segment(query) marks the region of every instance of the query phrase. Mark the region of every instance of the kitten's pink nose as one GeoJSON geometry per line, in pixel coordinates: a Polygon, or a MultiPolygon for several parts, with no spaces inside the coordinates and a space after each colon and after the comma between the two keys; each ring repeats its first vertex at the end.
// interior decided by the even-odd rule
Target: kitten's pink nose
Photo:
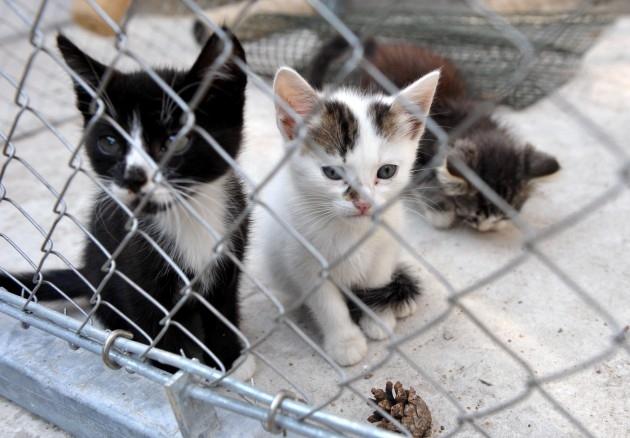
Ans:
{"type": "Polygon", "coordinates": [[[365,215],[368,214],[371,208],[371,204],[369,202],[362,200],[353,200],[353,204],[357,210],[358,210],[361,215],[365,215]]]}

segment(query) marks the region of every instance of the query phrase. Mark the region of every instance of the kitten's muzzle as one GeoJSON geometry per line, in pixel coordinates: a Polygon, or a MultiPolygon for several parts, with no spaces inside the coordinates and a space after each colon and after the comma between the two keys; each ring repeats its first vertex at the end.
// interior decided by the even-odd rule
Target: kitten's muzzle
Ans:
{"type": "Polygon", "coordinates": [[[133,166],[126,169],[124,174],[123,181],[124,187],[134,193],[139,193],[144,185],[148,183],[148,178],[145,171],[141,167],[133,166]]]}
{"type": "Polygon", "coordinates": [[[363,200],[358,192],[353,188],[349,186],[344,195],[344,199],[351,201],[354,206],[358,212],[357,216],[369,215],[371,211],[372,205],[369,201],[363,200]]]}
{"type": "Polygon", "coordinates": [[[360,216],[369,215],[371,210],[372,206],[373,205],[369,202],[364,200],[358,199],[356,199],[352,201],[354,206],[358,211],[360,216]]]}

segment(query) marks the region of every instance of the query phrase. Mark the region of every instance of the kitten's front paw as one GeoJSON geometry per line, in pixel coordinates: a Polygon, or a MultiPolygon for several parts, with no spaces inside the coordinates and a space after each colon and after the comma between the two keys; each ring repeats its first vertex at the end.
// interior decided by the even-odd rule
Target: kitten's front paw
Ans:
{"type": "Polygon", "coordinates": [[[249,353],[246,358],[234,371],[231,375],[232,378],[242,381],[246,381],[250,380],[253,376],[255,372],[256,368],[256,362],[254,356],[249,353]]]}
{"type": "Polygon", "coordinates": [[[427,221],[434,227],[440,229],[447,229],[453,227],[455,224],[457,219],[454,211],[450,210],[442,210],[428,209],[428,208],[424,210],[423,214],[427,221]]]}
{"type": "Polygon", "coordinates": [[[359,325],[368,338],[375,340],[380,340],[388,338],[393,331],[396,325],[396,317],[393,310],[390,308],[375,313],[379,318],[381,323],[390,329],[387,330],[380,324],[370,316],[365,314],[360,318],[359,325]]]}
{"type": "Polygon", "coordinates": [[[349,366],[357,363],[367,354],[367,342],[365,337],[358,327],[353,325],[348,329],[334,335],[329,336],[324,343],[324,348],[329,355],[341,366],[349,366]]]}
{"type": "Polygon", "coordinates": [[[412,315],[416,312],[417,308],[417,304],[414,298],[400,303],[398,303],[393,306],[393,310],[396,318],[404,318],[408,317],[412,315]]]}

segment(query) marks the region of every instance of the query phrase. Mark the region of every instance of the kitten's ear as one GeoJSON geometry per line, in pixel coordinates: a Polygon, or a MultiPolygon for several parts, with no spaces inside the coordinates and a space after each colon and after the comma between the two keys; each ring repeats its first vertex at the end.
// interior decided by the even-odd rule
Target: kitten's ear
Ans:
{"type": "Polygon", "coordinates": [[[445,158],[444,165],[438,168],[438,178],[447,194],[452,196],[465,194],[469,188],[468,182],[454,163],[458,161],[462,162],[472,169],[474,169],[477,158],[477,150],[475,146],[471,141],[459,139],[455,141],[453,146],[445,158]]]}
{"type": "Polygon", "coordinates": [[[560,166],[557,160],[551,155],[537,150],[530,144],[526,144],[526,162],[527,176],[531,179],[548,176],[553,174],[560,170],[560,166]]]}
{"type": "Polygon", "coordinates": [[[294,70],[288,67],[284,67],[279,69],[275,76],[273,86],[275,96],[281,100],[285,105],[283,105],[279,102],[275,102],[277,124],[284,138],[291,141],[295,136],[298,123],[284,106],[287,106],[301,117],[306,118],[316,107],[319,99],[316,91],[309,85],[307,81],[294,70]]]}
{"type": "MultiPolygon", "coordinates": [[[[65,36],[61,33],[57,35],[57,45],[67,65],[84,81],[93,88],[97,88],[107,69],[106,66],[95,60],[81,50],[65,36]]],[[[74,81],[77,93],[86,92],[83,88],[74,81]]]]}
{"type": "Polygon", "coordinates": [[[215,60],[223,55],[228,39],[231,43],[231,52],[225,62],[221,66],[216,66],[219,80],[226,79],[246,81],[246,75],[234,61],[237,58],[244,62],[246,59],[244,50],[240,42],[232,32],[224,26],[222,29],[226,37],[221,37],[215,32],[209,37],[189,72],[191,80],[197,80],[204,77],[213,66],[215,60]]]}
{"type": "Polygon", "coordinates": [[[469,187],[468,182],[464,178],[456,167],[452,163],[452,159],[450,162],[448,158],[445,160],[443,165],[437,168],[437,177],[445,193],[450,196],[457,196],[466,194],[469,187]]]}
{"type": "Polygon", "coordinates": [[[408,86],[397,94],[392,105],[392,113],[397,117],[398,133],[415,139],[420,137],[424,131],[424,120],[418,119],[415,114],[418,110],[425,118],[429,113],[430,109],[438,83],[440,75],[440,71],[436,70],[425,75],[408,86]]]}

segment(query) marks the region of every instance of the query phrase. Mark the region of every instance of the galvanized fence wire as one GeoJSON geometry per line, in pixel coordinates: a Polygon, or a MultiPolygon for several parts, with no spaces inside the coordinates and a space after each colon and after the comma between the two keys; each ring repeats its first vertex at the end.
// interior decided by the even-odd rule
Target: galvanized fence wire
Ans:
{"type": "MultiPolygon", "coordinates": [[[[1,228],[0,235],[35,271],[33,285],[22,284],[22,298],[0,294],[0,311],[65,339],[73,346],[100,353],[109,335],[92,324],[95,312],[102,307],[109,308],[144,335],[144,339],[115,341],[108,358],[130,370],[167,385],[170,377],[147,363],[147,359],[158,361],[230,389],[244,399],[225,398],[206,385],[198,385],[186,395],[263,421],[274,395],[230,379],[230,372],[211,351],[174,318],[183,305],[192,301],[210,311],[242,340],[244,357],[250,353],[276,373],[303,401],[284,400],[274,424],[304,435],[337,434],[385,436],[388,432],[326,414],[323,410],[349,391],[396,425],[406,436],[411,436],[398,421],[374,403],[355,385],[357,381],[395,358],[402,359],[450,403],[457,413],[457,425],[444,436],[453,436],[469,428],[483,436],[491,436],[479,421],[517,404],[537,393],[585,437],[595,434],[547,390],[545,385],[568,377],[617,354],[630,353],[623,322],[617,321],[598,301],[597,296],[565,272],[554,259],[542,250],[540,243],[584,220],[587,216],[623,193],[630,183],[630,157],[626,150],[574,105],[556,94],[552,98],[558,109],[588,130],[619,161],[618,182],[585,206],[546,228],[536,230],[462,161],[454,165],[487,198],[510,217],[523,236],[524,251],[487,276],[459,290],[384,219],[382,214],[403,196],[379,207],[373,216],[373,227],[351,248],[336,260],[327,260],[315,247],[262,199],[260,193],[306,141],[306,121],[275,96],[268,83],[242,61],[236,65],[246,73],[250,83],[298,121],[298,136],[284,146],[285,154],[258,183],[195,120],[194,111],[232,51],[231,41],[219,25],[210,20],[200,5],[192,0],[182,0],[181,4],[224,41],[223,52],[218,56],[190,102],[185,102],[129,44],[127,26],[134,17],[136,2],[120,23],[110,18],[95,0],[85,0],[115,33],[116,54],[98,88],[94,89],[66,65],[56,50],[46,43],[46,35],[54,32],[42,22],[56,2],[43,0],[32,10],[18,0],[4,1],[15,14],[32,46],[20,77],[13,77],[0,67],[0,79],[15,90],[13,102],[16,112],[8,132],[0,131],[5,159],[0,170],[0,201],[17,210],[41,236],[41,257],[35,261],[1,228]],[[108,121],[152,167],[155,188],[164,187],[182,204],[190,218],[216,239],[208,269],[222,256],[234,261],[253,287],[253,294],[263,294],[276,310],[273,327],[253,342],[195,290],[202,277],[189,278],[173,257],[143,229],[137,215],[149,200],[147,195],[133,210],[122,203],[87,165],[82,155],[86,138],[98,121],[108,121]],[[500,338],[462,299],[504,276],[533,257],[606,322],[610,331],[610,343],[581,362],[547,375],[538,376],[526,359],[500,338]],[[448,306],[444,311],[418,329],[408,333],[395,333],[345,285],[336,284],[329,273],[375,233],[383,228],[393,236],[405,253],[439,281],[448,292],[448,306]],[[405,350],[405,343],[435,328],[458,309],[499,349],[505,353],[527,376],[519,394],[471,414],[447,388],[405,350]],[[256,208],[267,211],[320,265],[320,281],[286,308],[232,251],[226,240],[256,208]],[[299,326],[292,313],[327,282],[341,290],[346,298],[390,333],[386,348],[389,354],[353,375],[336,363],[312,336],[299,326]],[[246,185],[249,204],[222,235],[204,220],[195,205],[176,191],[161,172],[174,153],[177,143],[192,131],[198,135],[232,167],[246,185]],[[159,162],[155,162],[105,110],[108,103],[102,93],[122,57],[133,61],[139,70],[146,72],[183,113],[182,125],[173,142],[159,162]],[[49,57],[93,98],[92,115],[78,144],[71,144],[34,104],[25,87],[37,58],[49,57]],[[264,352],[264,345],[281,327],[289,330],[326,363],[337,376],[337,389],[331,396],[312,405],[304,386],[280,369],[264,352]],[[79,176],[87,178],[127,215],[126,236],[113,251],[108,251],[68,208],[66,195],[79,176]],[[166,308],[124,274],[116,260],[132,239],[140,237],[172,267],[182,281],[181,298],[172,308],[166,308]],[[18,127],[27,113],[35,118],[49,134],[69,151],[69,174],[61,190],[56,190],[20,152],[15,145],[18,127]],[[106,274],[100,284],[91,284],[54,244],[60,222],[69,220],[99,248],[108,261],[101,268],[106,274]],[[54,203],[55,219],[49,227],[41,224],[12,197],[3,180],[9,166],[22,166],[45,187],[54,203]],[[100,293],[115,275],[160,311],[162,329],[153,338],[113,304],[103,299],[100,293]],[[45,268],[48,258],[58,258],[93,293],[88,310],[45,279],[45,268]],[[168,330],[179,330],[221,365],[219,372],[189,359],[156,348],[168,330]],[[37,304],[37,290],[44,284],[54,287],[75,312],[73,319],[37,304]]],[[[311,8],[346,40],[352,53],[333,82],[338,86],[354,69],[363,69],[390,94],[400,91],[365,58],[360,36],[354,34],[325,2],[307,0],[311,8]]],[[[470,0],[469,5],[492,24],[520,53],[520,63],[503,94],[525,79],[540,47],[533,47],[529,40],[500,15],[484,6],[483,2],[470,0]]],[[[450,136],[429,118],[425,125],[439,140],[442,155],[450,136]]],[[[494,109],[498,102],[481,108],[461,123],[463,129],[494,109]]],[[[245,18],[255,1],[244,2],[235,26],[245,18]]],[[[563,32],[560,27],[547,30],[550,40],[563,32]]],[[[409,101],[408,106],[420,121],[426,120],[409,101]]],[[[578,14],[593,5],[585,1],[574,13],[578,14]]],[[[387,5],[379,11],[380,18],[388,16],[387,5]]],[[[1,50],[10,55],[10,46],[1,50]]],[[[1,267],[0,272],[12,275],[1,267]]]]}

